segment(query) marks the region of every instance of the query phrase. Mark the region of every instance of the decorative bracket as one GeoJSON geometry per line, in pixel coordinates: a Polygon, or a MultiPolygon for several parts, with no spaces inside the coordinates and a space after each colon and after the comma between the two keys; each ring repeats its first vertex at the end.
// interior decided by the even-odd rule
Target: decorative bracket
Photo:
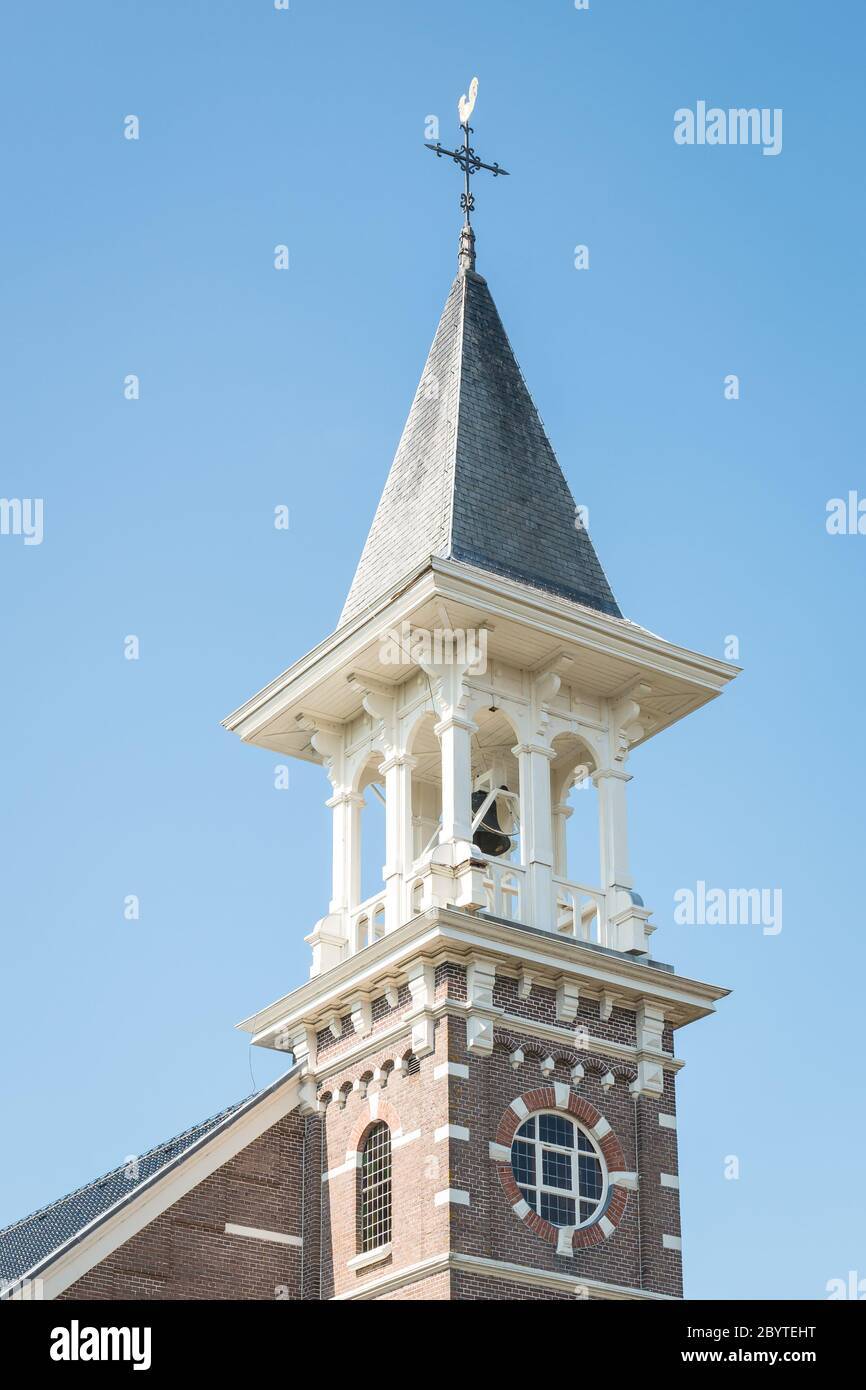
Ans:
{"type": "Polygon", "coordinates": [[[613,706],[612,712],[613,724],[614,759],[622,764],[626,759],[632,745],[640,740],[646,732],[647,722],[646,714],[641,720],[642,708],[651,692],[651,687],[644,683],[639,683],[613,706]]]}

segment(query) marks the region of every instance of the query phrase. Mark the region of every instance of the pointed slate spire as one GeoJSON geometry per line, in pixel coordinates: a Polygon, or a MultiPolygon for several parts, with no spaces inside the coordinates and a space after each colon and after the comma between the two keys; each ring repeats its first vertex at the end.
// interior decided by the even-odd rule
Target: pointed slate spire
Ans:
{"type": "Polygon", "coordinates": [[[461,268],[454,280],[339,623],[352,619],[430,557],[453,559],[574,601],[609,615],[622,616],[586,530],[575,525],[576,506],[527,388],[485,280],[467,266],[461,240],[461,268]]]}

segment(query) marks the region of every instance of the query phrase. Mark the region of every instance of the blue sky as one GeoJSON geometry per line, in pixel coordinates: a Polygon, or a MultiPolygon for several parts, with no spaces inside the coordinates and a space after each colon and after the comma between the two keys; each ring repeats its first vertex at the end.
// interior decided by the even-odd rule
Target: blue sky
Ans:
{"type": "Polygon", "coordinates": [[[457,139],[455,101],[477,71],[476,146],[513,176],[476,185],[479,261],[624,612],[670,639],[719,657],[734,633],[745,672],[721,700],[641,748],[632,759],[631,844],[637,887],[655,911],[657,955],[734,991],[714,1017],[681,1033],[680,1138],[687,1293],[693,1297],[824,1297],[826,1281],[866,1267],[860,1172],[862,1164],[863,584],[866,536],[828,536],[826,501],[866,487],[863,453],[862,19],[855,7],[734,0],[722,7],[612,0],[483,3],[313,2],[110,3],[18,10],[7,17],[2,69],[2,496],[44,498],[44,543],[1,536],[3,1045],[0,1222],[17,1217],[231,1102],[276,1074],[275,1057],[250,1050],[232,1023],[306,978],[308,932],[328,903],[327,784],[319,768],[293,764],[289,791],[274,789],[274,755],[242,746],[218,721],[333,629],[454,271],[459,177],[423,150],[425,117],[438,114],[445,143],[457,139]],[[697,883],[784,890],[783,932],[674,924],[674,892],[697,883]],[[697,103],[783,109],[783,151],[674,144],[674,111],[697,103]],[[290,246],[290,271],[273,270],[275,244],[290,246]],[[123,920],[125,895],[140,896],[140,921],[123,920]],[[573,269],[575,244],[590,246],[590,270],[573,269]],[[289,532],[273,529],[275,505],[291,508],[289,532]],[[126,374],[140,376],[140,400],[123,399],[126,374]],[[139,141],[122,138],[128,113],[141,120],[139,141]],[[727,374],[740,376],[740,400],[724,400],[727,374]],[[140,660],[123,659],[126,635],[140,638],[140,660]],[[727,1156],[740,1158],[740,1178],[724,1179],[727,1156]]]}

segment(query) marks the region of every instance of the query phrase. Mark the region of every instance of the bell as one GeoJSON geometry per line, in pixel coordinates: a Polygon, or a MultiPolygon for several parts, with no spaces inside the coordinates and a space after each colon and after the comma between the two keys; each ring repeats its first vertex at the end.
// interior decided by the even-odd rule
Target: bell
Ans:
{"type": "MultiPolygon", "coordinates": [[[[491,857],[499,857],[509,852],[511,848],[511,838],[501,830],[498,818],[496,801],[494,799],[488,807],[473,836],[474,842],[483,853],[491,857]]],[[[489,793],[483,789],[472,792],[471,802],[473,818],[489,793]]],[[[505,785],[500,790],[508,790],[505,785]]]]}

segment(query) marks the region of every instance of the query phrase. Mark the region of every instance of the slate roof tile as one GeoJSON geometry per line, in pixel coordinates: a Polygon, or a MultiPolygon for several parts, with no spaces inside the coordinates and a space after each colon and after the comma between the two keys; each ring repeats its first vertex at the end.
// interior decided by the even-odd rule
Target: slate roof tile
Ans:
{"type": "Polygon", "coordinates": [[[138,1157],[134,1173],[128,1162],[0,1231],[0,1280],[12,1281],[26,1274],[93,1221],[167,1167],[230,1118],[256,1100],[263,1093],[259,1092],[240,1101],[138,1157]]]}
{"type": "Polygon", "coordinates": [[[576,506],[514,355],[486,281],[473,271],[461,271],[453,282],[339,623],[348,622],[431,556],[456,560],[499,574],[616,617],[622,616],[587,532],[575,526],[576,506]]]}

